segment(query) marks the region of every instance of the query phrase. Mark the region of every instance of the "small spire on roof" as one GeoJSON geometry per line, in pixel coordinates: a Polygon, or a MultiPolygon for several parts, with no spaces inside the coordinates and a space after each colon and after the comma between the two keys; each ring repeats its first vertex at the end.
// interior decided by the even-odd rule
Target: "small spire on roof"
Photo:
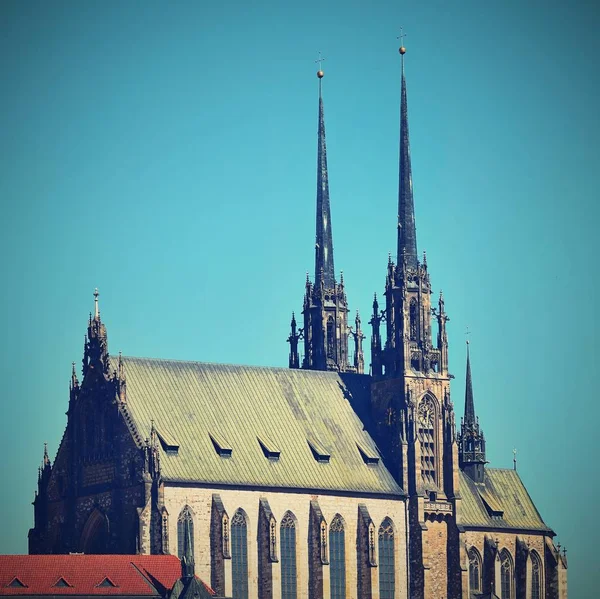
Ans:
{"type": "Polygon", "coordinates": [[[94,302],[95,306],[94,313],[94,318],[98,321],[100,316],[98,300],[99,292],[97,286],[94,291],[94,302]]]}
{"type": "Polygon", "coordinates": [[[47,442],[45,442],[44,445],[44,450],[43,463],[44,467],[48,466],[50,463],[48,452],[47,442]]]}
{"type": "Polygon", "coordinates": [[[515,448],[513,448],[513,468],[516,472],[517,468],[517,449],[515,448]]]}

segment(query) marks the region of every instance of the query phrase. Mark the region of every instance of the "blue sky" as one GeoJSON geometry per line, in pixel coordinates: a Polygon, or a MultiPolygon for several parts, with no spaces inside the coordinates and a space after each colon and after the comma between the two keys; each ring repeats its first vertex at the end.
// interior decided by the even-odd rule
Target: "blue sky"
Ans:
{"type": "Polygon", "coordinates": [[[597,12],[593,3],[525,2],[308,2],[294,4],[278,2],[3,2],[0,6],[1,126],[0,161],[2,308],[0,312],[4,409],[0,425],[2,463],[0,552],[25,552],[37,471],[45,440],[54,456],[64,429],[71,361],[80,365],[86,323],[96,285],[112,354],[285,366],[290,313],[301,308],[305,271],[313,269],[317,107],[316,56],[320,49],[325,57],[323,82],[336,268],[343,269],[350,307],[361,311],[366,322],[374,291],[383,292],[388,251],[394,251],[398,177],[399,27],[404,25],[412,158],[419,251],[426,250],[434,290],[443,288],[448,312],[453,401],[463,411],[466,326],[470,329],[475,401],[493,466],[511,467],[513,446],[518,448],[519,471],[542,515],[568,549],[570,597],[583,599],[600,581],[590,566],[598,528],[588,509],[598,490],[598,406],[592,386],[598,362],[598,320],[592,302],[598,291],[598,120],[597,12]]]}

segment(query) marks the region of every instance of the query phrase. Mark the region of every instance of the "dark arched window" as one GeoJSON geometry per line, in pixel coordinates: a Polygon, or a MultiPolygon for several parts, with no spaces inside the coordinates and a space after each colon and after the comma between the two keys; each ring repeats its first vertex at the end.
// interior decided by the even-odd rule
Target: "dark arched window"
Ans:
{"type": "Polygon", "coordinates": [[[469,565],[469,577],[470,591],[481,591],[481,558],[478,551],[473,547],[468,551],[469,565]]]}
{"type": "Polygon", "coordinates": [[[330,577],[331,599],[345,599],[346,595],[346,576],[345,553],[345,534],[343,518],[338,513],[332,521],[329,530],[330,562],[330,577]]]}
{"type": "Polygon", "coordinates": [[[435,429],[434,425],[436,420],[435,416],[436,412],[434,401],[430,396],[426,395],[419,404],[417,418],[417,430],[421,456],[421,473],[422,479],[425,484],[436,484],[436,456],[435,429]]]}
{"type": "Polygon", "coordinates": [[[282,519],[280,527],[281,578],[281,585],[282,589],[281,596],[282,599],[297,599],[297,579],[296,556],[296,517],[288,510],[282,519]]]}
{"type": "Polygon", "coordinates": [[[330,316],[327,321],[327,356],[328,358],[335,359],[334,342],[335,344],[335,326],[333,318],[330,316]]]}
{"type": "Polygon", "coordinates": [[[185,527],[185,522],[188,521],[189,523],[190,536],[192,555],[194,551],[194,531],[193,514],[190,507],[187,504],[180,512],[177,523],[177,539],[178,555],[181,559],[184,553],[185,527]]]}
{"type": "Polygon", "coordinates": [[[410,340],[417,340],[418,332],[417,325],[418,319],[417,308],[417,304],[415,298],[410,301],[409,313],[410,327],[409,332],[410,330],[410,340]]]}
{"type": "Polygon", "coordinates": [[[235,513],[230,523],[232,571],[232,595],[237,599],[248,599],[248,559],[247,528],[247,518],[245,512],[240,508],[235,513]]]}
{"type": "Polygon", "coordinates": [[[513,599],[512,588],[513,590],[513,562],[510,553],[505,549],[503,549],[500,555],[501,563],[501,599],[513,599]]]}
{"type": "Polygon", "coordinates": [[[379,528],[378,536],[379,558],[379,575],[380,599],[394,599],[395,593],[395,570],[394,547],[394,536],[393,523],[389,518],[385,518],[379,528]]]}
{"type": "Polygon", "coordinates": [[[531,599],[542,599],[542,569],[541,560],[536,552],[532,551],[531,555],[532,563],[532,578],[531,599]]]}

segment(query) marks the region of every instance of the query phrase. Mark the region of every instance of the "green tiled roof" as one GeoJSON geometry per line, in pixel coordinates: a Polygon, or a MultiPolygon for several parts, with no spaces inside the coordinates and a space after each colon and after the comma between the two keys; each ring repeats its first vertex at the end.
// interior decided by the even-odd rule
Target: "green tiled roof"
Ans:
{"type": "Polygon", "coordinates": [[[381,461],[367,464],[357,446],[374,455],[378,455],[376,446],[353,409],[350,401],[364,405],[369,393],[369,376],[337,373],[123,357],[127,389],[127,408],[142,438],[149,437],[152,419],[161,442],[160,466],[163,479],[223,485],[307,489],[395,495],[404,494],[381,461]],[[330,455],[329,461],[316,459],[315,451],[330,455]]]}
{"type": "Polygon", "coordinates": [[[460,494],[462,498],[458,520],[458,524],[465,528],[482,528],[551,531],[543,521],[518,474],[515,470],[486,468],[485,480],[484,484],[473,482],[464,472],[460,471],[460,494]],[[502,513],[501,517],[492,518],[491,511],[502,513]]]}

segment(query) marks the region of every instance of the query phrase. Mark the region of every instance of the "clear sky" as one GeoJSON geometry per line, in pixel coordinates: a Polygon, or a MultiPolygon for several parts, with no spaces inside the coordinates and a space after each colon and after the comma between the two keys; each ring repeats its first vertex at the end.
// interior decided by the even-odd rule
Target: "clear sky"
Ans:
{"type": "Polygon", "coordinates": [[[313,269],[317,108],[316,51],[325,55],[323,82],[336,268],[343,269],[351,309],[360,309],[366,324],[374,291],[383,292],[388,251],[395,251],[398,171],[399,67],[397,34],[404,25],[412,159],[419,251],[426,250],[434,290],[443,288],[448,312],[453,399],[460,414],[464,407],[465,329],[470,329],[475,405],[488,441],[488,458],[495,467],[512,467],[512,447],[518,448],[518,469],[541,514],[568,550],[570,598],[583,599],[600,586],[597,561],[598,518],[591,513],[599,490],[598,405],[593,378],[598,369],[598,318],[592,301],[598,291],[599,82],[596,2],[526,1],[395,2],[367,1],[240,2],[28,2],[4,0],[0,5],[0,167],[2,290],[0,365],[3,383],[1,419],[0,552],[26,552],[38,466],[46,440],[53,459],[65,426],[71,361],[80,366],[85,328],[97,285],[111,353],[220,362],[286,366],[290,311],[300,312],[306,271],[313,269]]]}

